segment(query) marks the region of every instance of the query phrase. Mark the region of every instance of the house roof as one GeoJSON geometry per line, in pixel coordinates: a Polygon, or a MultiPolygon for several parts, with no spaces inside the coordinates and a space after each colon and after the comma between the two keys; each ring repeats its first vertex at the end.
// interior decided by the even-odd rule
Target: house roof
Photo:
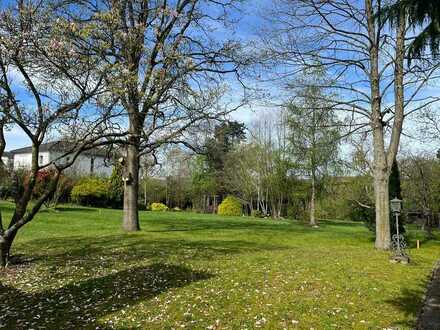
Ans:
{"type": "Polygon", "coordinates": [[[11,158],[12,156],[13,155],[9,152],[3,152],[2,157],[11,158]]]}
{"type": "MultiPolygon", "coordinates": [[[[41,152],[62,152],[68,150],[70,147],[73,151],[75,146],[67,142],[61,141],[50,142],[41,144],[39,150],[41,152]]],[[[95,148],[90,150],[84,151],[83,154],[98,156],[104,157],[107,156],[107,152],[102,148],[95,148]]],[[[26,154],[32,152],[32,146],[15,149],[8,152],[11,156],[17,154],[26,154]]],[[[4,155],[7,153],[5,151],[4,155]]]]}

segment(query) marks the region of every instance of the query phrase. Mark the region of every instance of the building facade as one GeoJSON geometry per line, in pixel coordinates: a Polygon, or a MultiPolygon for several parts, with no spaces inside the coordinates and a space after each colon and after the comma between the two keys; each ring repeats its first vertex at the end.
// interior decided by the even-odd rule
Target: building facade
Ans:
{"type": "MultiPolygon", "coordinates": [[[[112,172],[113,167],[105,152],[101,150],[88,150],[78,156],[73,165],[66,170],[66,174],[85,176],[93,175],[100,176],[110,176],[112,172]]],[[[8,152],[7,160],[5,156],[4,164],[8,161],[10,168],[11,166],[14,170],[23,169],[30,169],[32,160],[32,147],[26,147],[18,149],[12,150],[8,152]]],[[[60,144],[53,142],[40,145],[39,165],[43,166],[55,161],[60,162],[68,162],[72,159],[68,156],[61,158],[63,152],[60,144]]]]}

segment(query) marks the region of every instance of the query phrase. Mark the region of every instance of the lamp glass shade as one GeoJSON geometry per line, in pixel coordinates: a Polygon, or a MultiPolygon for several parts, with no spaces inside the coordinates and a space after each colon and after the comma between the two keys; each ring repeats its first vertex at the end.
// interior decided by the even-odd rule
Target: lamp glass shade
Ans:
{"type": "Polygon", "coordinates": [[[390,201],[390,207],[392,212],[399,213],[401,211],[402,207],[402,200],[398,199],[399,198],[395,198],[390,201]]]}

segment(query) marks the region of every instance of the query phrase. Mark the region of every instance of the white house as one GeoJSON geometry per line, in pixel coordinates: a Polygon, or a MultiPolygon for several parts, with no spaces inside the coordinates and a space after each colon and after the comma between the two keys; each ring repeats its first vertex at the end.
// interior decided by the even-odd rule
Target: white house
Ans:
{"type": "MultiPolygon", "coordinates": [[[[107,158],[107,154],[103,150],[97,149],[93,149],[84,152],[76,159],[74,163],[66,172],[71,174],[88,176],[86,175],[110,176],[112,172],[112,166],[107,158]]],[[[61,143],[55,142],[51,142],[40,145],[39,156],[39,164],[44,165],[58,159],[63,154],[63,148],[61,143]]],[[[11,166],[15,169],[31,168],[32,152],[32,147],[26,147],[9,151],[11,166]]],[[[68,156],[64,158],[66,162],[70,161],[70,157],[68,156]]],[[[64,161],[61,158],[59,161],[64,161]]]]}
{"type": "Polygon", "coordinates": [[[8,152],[4,152],[1,158],[2,161],[5,166],[9,168],[12,166],[12,154],[11,154],[8,152]]]}

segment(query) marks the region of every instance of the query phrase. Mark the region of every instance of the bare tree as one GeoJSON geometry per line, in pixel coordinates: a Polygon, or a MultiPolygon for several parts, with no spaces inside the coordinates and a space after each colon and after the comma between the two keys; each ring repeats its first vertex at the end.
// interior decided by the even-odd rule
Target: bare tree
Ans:
{"type": "MultiPolygon", "coordinates": [[[[290,183],[289,178],[289,171],[291,168],[291,158],[288,152],[288,131],[287,116],[286,112],[281,109],[276,113],[267,113],[252,122],[249,129],[249,151],[254,153],[247,162],[237,161],[235,166],[240,166],[253,165],[249,168],[243,170],[243,179],[248,177],[249,183],[255,186],[257,211],[265,215],[271,214],[273,218],[280,218],[283,213],[284,202],[287,200],[290,183]]],[[[239,173],[239,168],[230,170],[239,173]]]]}
{"type": "Polygon", "coordinates": [[[65,169],[72,165],[82,151],[91,149],[107,143],[108,139],[123,136],[123,132],[110,125],[115,114],[111,110],[98,108],[94,102],[95,97],[102,93],[102,78],[91,73],[98,64],[92,58],[85,56],[63,38],[62,27],[58,25],[48,3],[18,0],[8,8],[2,8],[0,15],[0,94],[2,95],[0,107],[1,124],[0,129],[0,156],[2,156],[6,145],[4,135],[5,121],[20,129],[29,140],[32,146],[31,167],[24,172],[24,178],[12,171],[8,173],[16,186],[15,208],[7,227],[0,215],[0,266],[6,266],[10,259],[11,246],[19,230],[33,219],[42,206],[55,191],[61,174],[65,169]],[[57,137],[63,151],[55,158],[43,164],[40,159],[40,146],[51,136],[57,137]],[[38,175],[43,171],[51,171],[51,179],[41,196],[35,202],[29,203],[37,186],[38,175]],[[85,108],[85,103],[91,106],[85,108]]]}
{"type": "Polygon", "coordinates": [[[428,104],[438,101],[438,97],[423,97],[421,90],[435,75],[438,64],[433,64],[428,58],[419,60],[410,67],[404,67],[405,54],[410,41],[407,35],[406,19],[403,12],[395,26],[391,26],[380,19],[382,0],[349,1],[345,0],[328,1],[312,0],[277,0],[271,18],[272,29],[263,40],[267,46],[264,54],[268,64],[277,68],[277,76],[282,78],[300,73],[304,69],[323,65],[333,81],[320,87],[330,90],[324,100],[332,104],[332,108],[343,111],[347,114],[344,120],[351,133],[368,131],[372,137],[372,168],[374,180],[376,223],[376,249],[390,249],[388,181],[392,165],[398,151],[404,118],[428,104]],[[280,62],[284,66],[282,71],[279,66],[280,62]]]}
{"type": "Polygon", "coordinates": [[[411,211],[421,210],[425,221],[423,227],[428,231],[428,235],[431,236],[432,222],[432,216],[438,216],[440,210],[439,205],[440,198],[438,177],[440,173],[440,166],[439,161],[432,153],[418,152],[419,153],[406,152],[404,156],[400,161],[402,171],[403,183],[403,192],[407,206],[411,211]]]}
{"type": "Polygon", "coordinates": [[[76,33],[76,27],[72,26],[72,34],[83,39],[82,44],[94,43],[96,54],[108,63],[110,73],[107,77],[106,82],[125,113],[129,132],[126,144],[125,171],[124,177],[125,183],[123,228],[128,231],[140,230],[138,215],[139,159],[142,154],[147,154],[166,143],[184,141],[186,130],[199,122],[223,116],[240,105],[240,100],[230,101],[234,104],[229,108],[222,96],[228,90],[224,74],[238,74],[241,63],[239,52],[239,44],[229,39],[219,40],[213,31],[227,21],[228,12],[236,9],[237,0],[162,0],[92,1],[85,0],[73,2],[81,7],[70,11],[67,15],[76,16],[75,20],[79,26],[88,25],[90,34],[83,36],[76,33]]]}

